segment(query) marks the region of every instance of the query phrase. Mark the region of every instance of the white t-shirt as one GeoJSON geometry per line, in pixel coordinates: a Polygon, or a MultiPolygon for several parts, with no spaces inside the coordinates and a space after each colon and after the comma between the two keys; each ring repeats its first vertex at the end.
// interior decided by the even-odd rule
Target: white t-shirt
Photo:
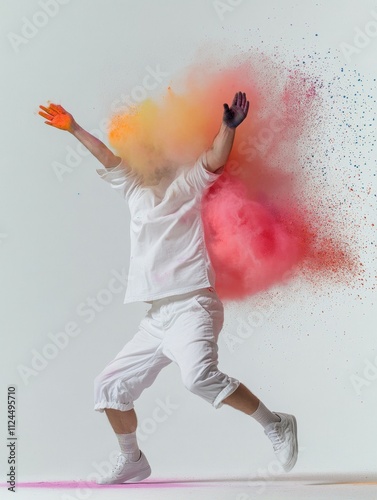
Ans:
{"type": "Polygon", "coordinates": [[[96,170],[102,179],[110,183],[111,187],[117,190],[128,204],[131,217],[130,230],[131,252],[126,293],[124,303],[142,301],[147,302],[173,295],[185,293],[210,286],[215,287],[215,274],[206,248],[201,217],[201,201],[204,191],[216,181],[220,174],[211,172],[205,168],[206,153],[203,153],[194,164],[183,166],[164,178],[155,186],[141,186],[139,175],[128,168],[123,159],[117,167],[96,170]]]}

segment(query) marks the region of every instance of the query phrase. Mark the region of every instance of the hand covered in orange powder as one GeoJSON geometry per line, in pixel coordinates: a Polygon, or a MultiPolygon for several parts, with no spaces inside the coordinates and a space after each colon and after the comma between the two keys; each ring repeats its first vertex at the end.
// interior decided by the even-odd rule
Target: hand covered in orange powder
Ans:
{"type": "Polygon", "coordinates": [[[47,124],[53,126],[59,129],[68,131],[72,132],[76,123],[72,115],[65,110],[61,105],[50,103],[48,109],[40,104],[40,108],[44,111],[40,111],[37,113],[48,120],[44,122],[47,124]]]}

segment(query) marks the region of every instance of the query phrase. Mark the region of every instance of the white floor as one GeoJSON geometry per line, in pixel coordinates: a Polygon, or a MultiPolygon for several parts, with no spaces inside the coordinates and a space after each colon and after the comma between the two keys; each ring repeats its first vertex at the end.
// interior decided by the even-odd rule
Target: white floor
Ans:
{"type": "MultiPolygon", "coordinates": [[[[95,486],[91,489],[86,489],[58,487],[17,487],[17,498],[21,500],[37,499],[42,500],[85,500],[89,499],[98,500],[126,499],[139,500],[163,500],[184,500],[189,499],[204,500],[250,500],[254,499],[281,500],[338,500],[377,500],[377,481],[368,478],[368,482],[363,482],[362,478],[320,478],[315,479],[283,480],[266,482],[240,481],[196,481],[168,482],[146,481],[137,484],[110,486],[95,486]]],[[[0,499],[10,498],[10,494],[3,485],[0,491],[0,499]]]]}

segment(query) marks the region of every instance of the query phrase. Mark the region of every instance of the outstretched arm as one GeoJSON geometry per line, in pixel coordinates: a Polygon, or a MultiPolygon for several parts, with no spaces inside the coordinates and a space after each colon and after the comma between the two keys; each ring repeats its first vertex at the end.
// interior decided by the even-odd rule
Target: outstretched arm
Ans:
{"type": "Polygon", "coordinates": [[[46,124],[53,126],[59,129],[67,131],[77,138],[106,168],[116,167],[120,163],[121,158],[115,155],[107,146],[94,136],[85,130],[74,120],[73,116],[69,113],[60,105],[53,104],[51,103],[48,108],[40,105],[40,108],[44,111],[39,111],[39,115],[47,119],[46,124]]]}
{"type": "Polygon", "coordinates": [[[206,151],[207,169],[214,173],[224,167],[227,161],[232,148],[236,127],[247,117],[249,106],[249,101],[247,101],[245,93],[237,92],[234,97],[231,108],[225,102],[224,109],[223,120],[219,131],[214,140],[212,147],[206,151]]]}

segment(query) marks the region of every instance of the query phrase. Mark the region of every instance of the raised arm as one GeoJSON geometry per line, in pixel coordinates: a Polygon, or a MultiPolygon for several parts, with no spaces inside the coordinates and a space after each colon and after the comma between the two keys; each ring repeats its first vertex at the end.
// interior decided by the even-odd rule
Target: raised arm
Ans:
{"type": "Polygon", "coordinates": [[[215,138],[211,148],[206,151],[206,168],[212,172],[219,170],[225,166],[232,148],[236,127],[247,117],[249,106],[249,101],[247,101],[245,93],[237,92],[234,97],[231,108],[225,103],[222,123],[219,131],[215,138]]]}
{"type": "Polygon", "coordinates": [[[45,123],[56,128],[67,131],[77,138],[104,166],[106,168],[116,167],[121,162],[121,158],[117,156],[103,143],[97,138],[85,130],[74,120],[73,116],[69,113],[60,105],[50,103],[49,108],[40,105],[40,108],[44,111],[39,111],[39,115],[47,119],[45,123]]]}

